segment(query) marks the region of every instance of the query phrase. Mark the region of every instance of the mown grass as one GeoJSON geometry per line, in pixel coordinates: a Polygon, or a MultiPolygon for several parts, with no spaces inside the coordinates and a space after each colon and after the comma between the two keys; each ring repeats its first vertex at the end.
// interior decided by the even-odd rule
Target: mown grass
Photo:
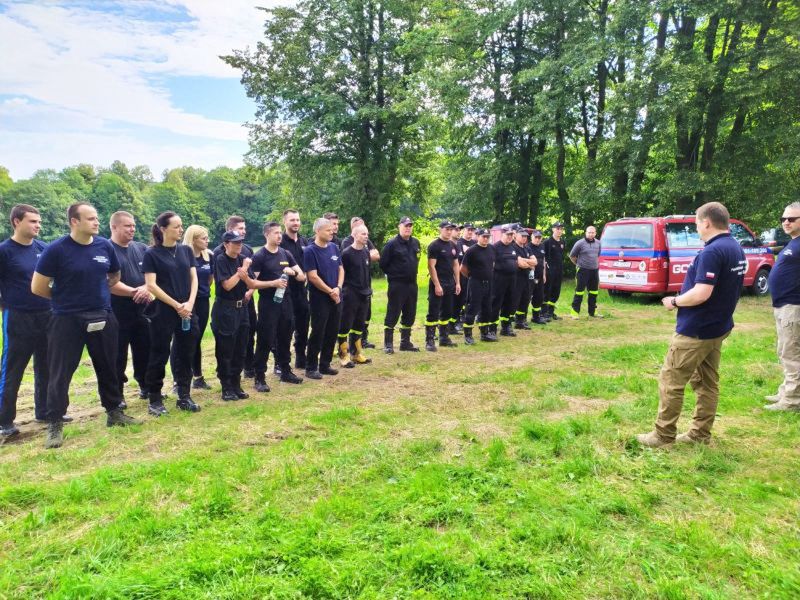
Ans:
{"type": "MultiPolygon", "coordinates": [[[[735,332],[725,344],[722,363],[722,395],[713,446],[665,451],[640,449],[633,435],[651,428],[657,405],[657,376],[672,327],[672,316],[645,299],[611,299],[601,294],[601,307],[610,317],[597,322],[559,322],[501,343],[412,355],[371,353],[374,364],[301,386],[274,385],[272,392],[233,405],[219,401],[218,390],[196,395],[204,410],[196,415],[176,414],[125,430],[108,430],[98,417],[68,426],[66,444],[60,451],[43,451],[41,436],[0,448],[0,598],[793,598],[800,597],[798,489],[800,418],[761,411],[762,398],[780,382],[769,303],[748,296],[741,301],[735,332]]],[[[377,284],[373,328],[379,335],[385,292],[377,284]]],[[[97,406],[89,385],[73,402],[77,411],[97,406]]],[[[131,392],[131,412],[142,415],[145,407],[131,392]]],[[[690,416],[694,397],[688,393],[684,417],[690,416]]],[[[211,366],[212,340],[204,348],[211,366]]]]}

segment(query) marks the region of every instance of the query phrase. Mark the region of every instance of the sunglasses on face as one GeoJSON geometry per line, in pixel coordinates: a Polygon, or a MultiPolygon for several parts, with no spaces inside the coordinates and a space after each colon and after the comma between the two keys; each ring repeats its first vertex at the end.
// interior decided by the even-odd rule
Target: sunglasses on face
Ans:
{"type": "Polygon", "coordinates": [[[781,217],[780,220],[781,223],[786,222],[793,223],[798,219],[800,218],[800,217],[796,216],[794,217],[781,217]]]}

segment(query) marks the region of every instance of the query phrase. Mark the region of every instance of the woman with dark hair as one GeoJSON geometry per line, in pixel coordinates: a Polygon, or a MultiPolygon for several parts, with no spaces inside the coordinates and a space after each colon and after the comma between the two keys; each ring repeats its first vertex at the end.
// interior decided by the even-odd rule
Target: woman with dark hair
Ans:
{"type": "Polygon", "coordinates": [[[166,364],[170,357],[170,345],[174,346],[173,367],[173,376],[178,393],[177,408],[195,413],[201,409],[190,397],[190,387],[192,380],[192,362],[199,333],[197,316],[193,314],[198,285],[195,257],[192,248],[180,243],[183,231],[181,218],[175,212],[167,211],[158,216],[152,228],[152,245],[145,254],[142,267],[148,289],[156,298],[147,311],[150,323],[151,350],[145,378],[149,396],[149,413],[156,416],[168,413],[163,403],[162,390],[166,364]]]}

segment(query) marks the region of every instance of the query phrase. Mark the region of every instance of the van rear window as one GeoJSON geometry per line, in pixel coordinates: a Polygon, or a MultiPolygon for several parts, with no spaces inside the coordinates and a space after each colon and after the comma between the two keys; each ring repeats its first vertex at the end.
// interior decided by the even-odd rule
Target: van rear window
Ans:
{"type": "Polygon", "coordinates": [[[603,233],[601,241],[604,248],[619,248],[623,249],[628,248],[653,248],[653,225],[649,223],[628,224],[624,223],[618,224],[609,224],[603,233]]]}
{"type": "Polygon", "coordinates": [[[668,223],[666,226],[669,248],[693,248],[702,247],[703,243],[696,229],[696,223],[668,223]]]}

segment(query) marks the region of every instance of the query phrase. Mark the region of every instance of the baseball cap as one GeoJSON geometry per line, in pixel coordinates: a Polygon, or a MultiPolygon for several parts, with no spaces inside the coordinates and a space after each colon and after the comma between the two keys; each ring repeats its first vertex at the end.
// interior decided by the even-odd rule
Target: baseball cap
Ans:
{"type": "Polygon", "coordinates": [[[484,228],[478,228],[476,232],[478,236],[490,235],[490,231],[488,229],[484,228]]]}
{"type": "Polygon", "coordinates": [[[403,216],[399,222],[400,225],[406,225],[413,224],[413,220],[409,217],[407,216],[403,216]]]}
{"type": "Polygon", "coordinates": [[[473,223],[466,223],[461,227],[464,229],[470,230],[471,228],[472,230],[476,229],[473,223]]]}
{"type": "Polygon", "coordinates": [[[535,229],[532,233],[532,237],[542,237],[543,235],[542,231],[537,229],[535,229]]]}
{"type": "Polygon", "coordinates": [[[501,226],[501,233],[505,233],[514,232],[514,226],[510,224],[505,225],[501,226]]]}
{"type": "Polygon", "coordinates": [[[529,233],[526,228],[522,227],[520,227],[514,232],[518,235],[521,235],[526,237],[530,234],[529,233]]]}
{"type": "Polygon", "coordinates": [[[440,223],[439,227],[442,228],[454,228],[455,226],[453,223],[448,220],[442,220],[440,223]]]}
{"type": "Polygon", "coordinates": [[[238,233],[234,231],[228,231],[223,234],[222,239],[223,243],[238,242],[244,242],[244,237],[238,233]]]}
{"type": "Polygon", "coordinates": [[[563,228],[564,226],[562,222],[558,221],[557,221],[552,224],[551,229],[559,228],[563,228]]]}

